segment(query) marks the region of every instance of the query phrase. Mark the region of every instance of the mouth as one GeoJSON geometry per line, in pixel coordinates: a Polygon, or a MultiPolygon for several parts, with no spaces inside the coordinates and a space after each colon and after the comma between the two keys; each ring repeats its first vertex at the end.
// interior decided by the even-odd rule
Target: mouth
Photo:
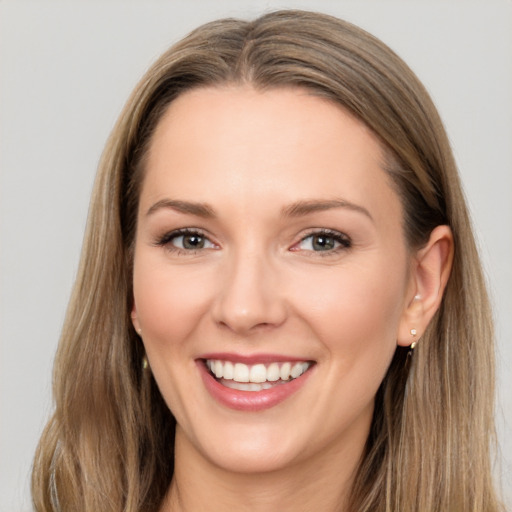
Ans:
{"type": "Polygon", "coordinates": [[[244,358],[218,354],[201,358],[196,360],[204,383],[211,396],[219,403],[231,409],[243,411],[258,411],[272,407],[286,400],[302,388],[312,373],[315,362],[308,360],[288,359],[277,356],[261,356],[244,358]]]}
{"type": "Polygon", "coordinates": [[[205,359],[205,364],[211,374],[219,383],[228,388],[242,391],[257,392],[270,389],[276,386],[286,384],[301,376],[314,364],[310,361],[300,361],[296,362],[288,361],[282,362],[260,363],[251,365],[238,362],[234,363],[228,360],[214,359],[205,359]]]}

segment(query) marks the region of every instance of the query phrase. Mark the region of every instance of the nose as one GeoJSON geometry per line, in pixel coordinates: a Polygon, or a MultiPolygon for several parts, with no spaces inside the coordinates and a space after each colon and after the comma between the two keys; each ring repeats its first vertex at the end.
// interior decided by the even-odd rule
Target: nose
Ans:
{"type": "Polygon", "coordinates": [[[281,325],[286,320],[287,310],[283,294],[283,289],[280,285],[279,272],[268,258],[256,253],[241,255],[225,262],[225,269],[219,277],[220,281],[219,292],[215,300],[212,310],[214,320],[218,325],[228,328],[233,332],[242,335],[249,335],[256,332],[281,325]]]}

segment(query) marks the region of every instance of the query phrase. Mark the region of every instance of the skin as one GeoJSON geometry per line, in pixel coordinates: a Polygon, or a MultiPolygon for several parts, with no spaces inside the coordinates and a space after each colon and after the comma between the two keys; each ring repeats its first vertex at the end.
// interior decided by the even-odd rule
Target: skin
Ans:
{"type": "Polygon", "coordinates": [[[297,87],[259,92],[248,86],[197,89],[179,96],[161,119],[152,141],[140,198],[135,249],[133,323],[143,339],[149,363],[164,398],[177,420],[175,476],[162,510],[207,510],[215,503],[215,510],[341,510],[369,432],[376,393],[398,344],[409,345],[414,339],[410,332],[414,327],[418,339],[438,306],[449,274],[452,246],[449,228],[436,227],[427,246],[416,252],[409,251],[403,235],[401,203],[382,166],[384,156],[377,138],[361,123],[331,103],[297,87]],[[226,352],[244,355],[277,354],[315,362],[305,383],[296,393],[274,407],[258,412],[233,410],[217,402],[204,387],[196,359],[209,352],[226,352]],[[183,228],[198,228],[204,237],[204,248],[193,250],[182,247],[183,238],[168,234],[183,228]],[[331,239],[333,249],[320,251],[310,234],[322,228],[337,232],[349,246],[331,239]],[[208,204],[208,216],[167,205],[168,200],[208,204]],[[290,208],[300,202],[323,201],[323,208],[290,208]]]}

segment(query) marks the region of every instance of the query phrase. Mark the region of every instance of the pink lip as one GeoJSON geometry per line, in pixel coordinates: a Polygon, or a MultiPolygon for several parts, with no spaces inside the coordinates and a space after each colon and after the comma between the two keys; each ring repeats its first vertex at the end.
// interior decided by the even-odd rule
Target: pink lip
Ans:
{"type": "Polygon", "coordinates": [[[205,359],[215,360],[230,361],[235,363],[238,362],[249,365],[260,364],[268,364],[274,362],[294,362],[307,361],[310,359],[299,358],[290,356],[271,354],[261,354],[245,355],[229,353],[209,353],[199,356],[198,359],[207,360],[205,359]]]}
{"type": "MultiPolygon", "coordinates": [[[[235,410],[251,412],[261,411],[275,406],[287,399],[301,388],[305,383],[311,373],[311,368],[299,377],[285,384],[281,384],[269,389],[258,391],[244,391],[232,389],[224,386],[218,382],[215,378],[208,370],[203,360],[197,360],[197,365],[206,388],[215,400],[221,404],[235,410]]],[[[212,357],[208,356],[208,359],[218,359],[243,362],[240,358],[227,358],[225,354],[223,357],[212,357]]],[[[283,359],[283,361],[303,361],[300,359],[283,359]]],[[[263,362],[259,355],[256,362],[263,362]]],[[[278,362],[274,355],[272,361],[278,362]]]]}

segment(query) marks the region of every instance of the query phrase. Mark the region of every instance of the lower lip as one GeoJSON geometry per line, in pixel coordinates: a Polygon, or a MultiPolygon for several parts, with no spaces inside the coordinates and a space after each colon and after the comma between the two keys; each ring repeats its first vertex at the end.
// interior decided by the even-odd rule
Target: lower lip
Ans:
{"type": "Polygon", "coordinates": [[[205,386],[211,395],[221,404],[235,410],[255,412],[271,408],[284,401],[300,389],[305,383],[311,372],[311,368],[299,377],[294,379],[287,383],[276,385],[272,388],[259,391],[245,391],[233,389],[224,386],[217,381],[208,370],[203,361],[197,361],[198,366],[205,386]]]}

